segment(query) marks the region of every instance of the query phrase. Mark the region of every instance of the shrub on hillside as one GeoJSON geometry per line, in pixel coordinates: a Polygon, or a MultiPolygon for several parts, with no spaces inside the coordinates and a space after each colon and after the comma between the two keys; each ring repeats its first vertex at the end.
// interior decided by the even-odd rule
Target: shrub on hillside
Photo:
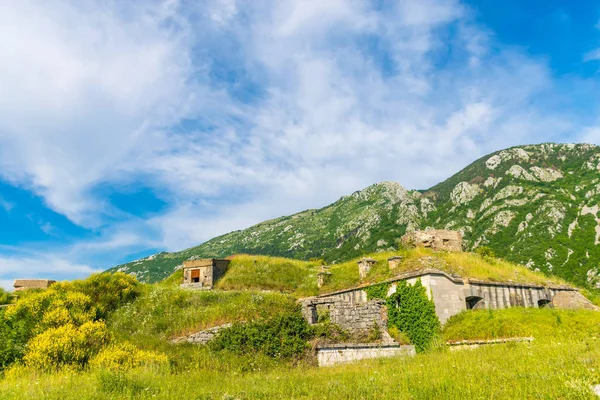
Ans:
{"type": "Polygon", "coordinates": [[[495,253],[490,247],[486,246],[479,246],[473,251],[477,254],[485,258],[494,258],[496,257],[495,253]]]}
{"type": "Polygon", "coordinates": [[[48,329],[35,337],[30,341],[24,359],[26,365],[37,369],[48,370],[57,369],[64,366],[84,367],[88,362],[101,348],[109,343],[111,336],[104,322],[98,321],[94,322],[87,322],[79,327],[69,324],[62,326],[48,329]]]}
{"type": "Polygon", "coordinates": [[[93,275],[86,279],[57,284],[56,290],[60,290],[80,292],[90,297],[91,301],[97,308],[97,318],[105,319],[109,313],[115,310],[124,304],[133,301],[141,293],[140,286],[135,277],[121,272],[118,272],[113,274],[103,273],[93,275]]]}
{"type": "Polygon", "coordinates": [[[401,332],[405,333],[418,352],[423,351],[431,347],[434,340],[439,334],[441,327],[435,311],[434,303],[428,298],[425,287],[422,286],[419,278],[414,285],[410,285],[405,281],[398,281],[396,292],[387,298],[388,314],[388,326],[395,327],[401,332]]]}
{"type": "Polygon", "coordinates": [[[277,358],[291,358],[304,352],[307,347],[307,341],[310,337],[311,331],[307,323],[299,312],[282,315],[273,319],[244,323],[237,323],[229,328],[222,330],[210,344],[212,350],[227,350],[239,354],[249,354],[260,353],[277,358]]]}
{"type": "Polygon", "coordinates": [[[90,362],[90,366],[94,368],[105,369],[115,371],[124,371],[135,368],[145,366],[163,366],[168,364],[168,358],[163,354],[151,351],[144,351],[129,343],[125,342],[108,346],[101,350],[90,362]]]}
{"type": "Polygon", "coordinates": [[[86,280],[58,283],[43,291],[27,291],[19,294],[16,302],[0,312],[0,370],[25,357],[29,365],[38,365],[42,368],[58,367],[67,364],[84,365],[91,356],[100,349],[94,343],[106,344],[108,339],[104,340],[102,332],[108,333],[102,320],[123,303],[133,300],[139,293],[140,289],[136,279],[123,273],[94,275],[86,280]]]}
{"type": "Polygon", "coordinates": [[[12,299],[12,294],[0,288],[0,305],[3,305],[11,303],[12,299]]]}

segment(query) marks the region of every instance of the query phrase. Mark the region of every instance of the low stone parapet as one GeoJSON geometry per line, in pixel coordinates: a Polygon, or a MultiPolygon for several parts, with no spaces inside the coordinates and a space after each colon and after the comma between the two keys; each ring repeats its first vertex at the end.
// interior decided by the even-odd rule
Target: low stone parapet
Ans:
{"type": "Polygon", "coordinates": [[[374,358],[401,356],[413,356],[416,354],[414,345],[400,345],[396,343],[379,344],[375,343],[351,343],[347,344],[337,344],[321,346],[317,348],[317,358],[319,366],[329,366],[341,363],[345,363],[374,358]]]}
{"type": "Polygon", "coordinates": [[[180,284],[180,288],[184,289],[199,290],[210,290],[211,288],[207,286],[203,285],[204,284],[200,282],[198,283],[192,283],[180,284]]]}
{"type": "Polygon", "coordinates": [[[532,337],[517,337],[513,338],[486,339],[467,340],[455,341],[449,341],[446,343],[449,347],[451,351],[458,350],[469,349],[473,349],[477,348],[481,346],[499,344],[519,342],[530,342],[535,339],[532,337]]]}

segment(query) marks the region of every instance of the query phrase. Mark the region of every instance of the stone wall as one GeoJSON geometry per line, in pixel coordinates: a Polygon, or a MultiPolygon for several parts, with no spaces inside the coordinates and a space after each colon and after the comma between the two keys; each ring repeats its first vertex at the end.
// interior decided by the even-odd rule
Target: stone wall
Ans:
{"type": "Polygon", "coordinates": [[[173,343],[181,343],[186,342],[198,344],[205,344],[212,340],[221,330],[233,325],[230,323],[217,326],[201,331],[195,333],[185,337],[176,338],[171,341],[173,343]]]}
{"type": "Polygon", "coordinates": [[[385,344],[339,344],[337,345],[329,345],[321,347],[317,349],[317,358],[319,366],[330,366],[340,363],[344,363],[367,359],[383,357],[406,356],[415,356],[415,347],[411,345],[385,344]]]}
{"type": "Polygon", "coordinates": [[[565,291],[557,293],[553,298],[552,303],[553,307],[565,309],[586,309],[598,311],[600,307],[598,307],[592,303],[579,292],[565,291]]]}
{"type": "MultiPolygon", "coordinates": [[[[419,278],[429,297],[433,300],[438,318],[443,325],[450,317],[468,309],[500,309],[519,306],[524,307],[549,307],[566,308],[573,307],[595,309],[593,305],[573,288],[559,285],[546,287],[532,284],[520,284],[509,282],[495,282],[461,278],[436,269],[427,268],[420,270],[410,271],[385,282],[391,283],[388,295],[396,292],[396,282],[404,280],[413,285],[419,278]]],[[[367,297],[363,286],[316,297],[316,302],[345,303],[355,306],[367,303],[367,297]]]]}
{"type": "Polygon", "coordinates": [[[330,317],[331,322],[337,324],[352,334],[360,336],[368,335],[369,333],[376,325],[383,331],[387,330],[387,308],[384,301],[380,300],[372,300],[363,304],[339,303],[335,303],[329,307],[330,317]]]}

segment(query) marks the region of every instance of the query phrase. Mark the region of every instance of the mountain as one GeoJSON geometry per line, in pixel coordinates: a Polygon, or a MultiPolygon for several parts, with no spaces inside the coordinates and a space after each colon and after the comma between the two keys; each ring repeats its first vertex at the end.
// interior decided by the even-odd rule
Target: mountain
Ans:
{"type": "Polygon", "coordinates": [[[463,231],[467,251],[483,245],[493,248],[497,256],[525,265],[531,269],[554,274],[581,285],[600,286],[600,147],[587,144],[545,144],[520,146],[496,152],[481,158],[445,181],[425,191],[406,190],[397,182],[381,182],[342,198],[329,206],[263,222],[247,229],[222,235],[193,248],[174,253],[161,253],[110,269],[134,273],[141,281],[154,282],[167,277],[185,260],[192,256],[225,256],[237,253],[275,255],[301,259],[319,258],[327,262],[343,261],[369,252],[396,249],[401,236],[408,231],[430,227],[463,231]]]}

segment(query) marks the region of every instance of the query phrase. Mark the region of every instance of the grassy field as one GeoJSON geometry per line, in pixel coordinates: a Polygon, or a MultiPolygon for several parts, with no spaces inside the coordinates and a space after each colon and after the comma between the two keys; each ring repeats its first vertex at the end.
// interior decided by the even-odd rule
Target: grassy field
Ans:
{"type": "Polygon", "coordinates": [[[142,369],[121,373],[102,371],[89,371],[78,373],[66,371],[49,375],[26,374],[0,380],[0,398],[5,399],[163,399],[411,399],[523,399],[594,398],[589,385],[600,383],[600,341],[591,339],[582,341],[567,341],[560,344],[541,343],[497,345],[492,347],[454,352],[433,352],[410,358],[396,358],[373,360],[352,364],[325,368],[303,365],[295,367],[279,366],[248,372],[223,368],[215,361],[212,368],[197,368],[173,373],[167,370],[152,370],[142,369]]]}
{"type": "Polygon", "coordinates": [[[122,307],[113,314],[108,322],[109,328],[118,335],[143,347],[153,346],[171,338],[188,334],[204,329],[230,322],[243,321],[276,316],[294,309],[296,305],[295,299],[287,295],[276,293],[248,291],[198,291],[182,290],[178,288],[153,285],[146,285],[144,289],[144,293],[135,301],[122,307]]]}
{"type": "MultiPolygon", "coordinates": [[[[484,338],[533,335],[536,339],[531,343],[515,343],[489,346],[476,349],[451,352],[442,347],[410,358],[379,359],[320,369],[311,355],[291,363],[254,355],[235,356],[226,352],[212,352],[206,347],[187,344],[171,345],[161,338],[163,345],[157,345],[157,339],[147,344],[155,349],[160,348],[172,361],[168,367],[138,369],[121,373],[97,369],[80,371],[66,370],[49,374],[16,369],[0,380],[0,399],[8,399],[260,399],[391,399],[432,399],[436,398],[463,399],[595,398],[590,389],[591,385],[600,384],[600,313],[589,311],[563,311],[544,309],[516,309],[490,311],[467,311],[449,321],[443,332],[444,339],[484,338]]],[[[121,326],[126,314],[117,314],[111,323],[113,327],[121,326]]],[[[120,327],[120,333],[134,340],[137,332],[120,327]]],[[[139,311],[146,308],[137,304],[139,311]]],[[[174,314],[165,319],[177,318],[174,314]]],[[[208,308],[220,308],[214,304],[208,308]]]]}
{"type": "MultiPolygon", "coordinates": [[[[188,291],[177,288],[182,277],[176,274],[159,284],[136,286],[137,298],[122,304],[107,314],[106,323],[115,343],[129,343],[142,350],[151,350],[164,358],[164,363],[149,363],[131,370],[108,369],[92,363],[43,372],[32,367],[13,366],[0,375],[0,399],[325,399],[462,399],[595,398],[590,387],[600,383],[600,312],[517,308],[492,311],[467,311],[451,318],[445,326],[433,349],[411,358],[378,359],[326,368],[317,367],[315,354],[309,346],[302,356],[291,358],[273,358],[259,352],[239,354],[187,343],[171,344],[169,339],[228,322],[263,320],[298,312],[296,298],[317,293],[316,276],[320,262],[307,262],[268,257],[240,255],[234,257],[227,275],[213,291],[188,291]],[[530,343],[510,343],[452,352],[442,344],[448,340],[497,338],[533,335],[536,339],[530,343]]],[[[433,253],[423,249],[371,255],[378,261],[367,279],[374,283],[407,270],[430,267],[481,279],[547,283],[562,283],[500,260],[486,259],[474,254],[433,253]],[[386,259],[397,254],[404,256],[403,264],[390,272],[386,259]]],[[[332,280],[323,292],[359,285],[356,260],[331,266],[332,280]]]]}

